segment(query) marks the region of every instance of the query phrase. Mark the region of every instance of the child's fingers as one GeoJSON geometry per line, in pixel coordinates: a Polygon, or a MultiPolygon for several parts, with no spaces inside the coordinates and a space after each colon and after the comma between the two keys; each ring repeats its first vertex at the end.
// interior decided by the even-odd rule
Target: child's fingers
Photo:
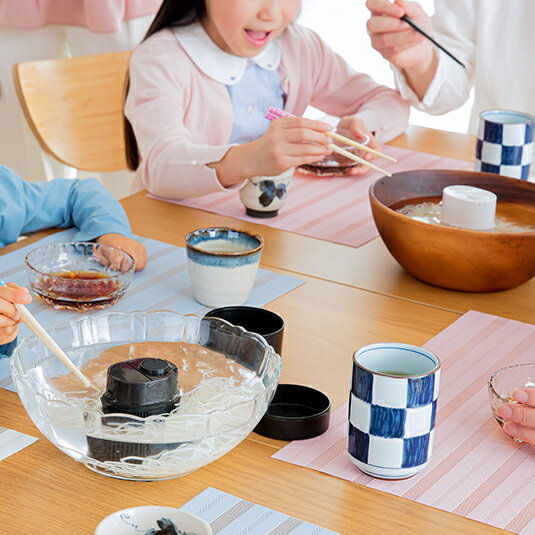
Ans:
{"type": "Polygon", "coordinates": [[[524,427],[512,422],[507,422],[504,426],[504,430],[511,436],[518,440],[532,444],[535,444],[535,429],[524,427]]]}
{"type": "Polygon", "coordinates": [[[535,387],[533,388],[528,388],[518,389],[514,391],[512,397],[517,401],[528,405],[535,408],[535,387]]]}
{"type": "Polygon", "coordinates": [[[18,329],[18,325],[14,325],[16,326],[12,326],[0,329],[0,345],[2,345],[10,342],[16,337],[18,329]]]}
{"type": "Polygon", "coordinates": [[[295,129],[288,130],[286,134],[286,140],[291,143],[313,143],[324,147],[334,141],[328,136],[324,134],[310,129],[304,128],[293,128],[295,129]]]}
{"type": "Polygon", "coordinates": [[[327,123],[302,117],[286,117],[278,120],[278,124],[283,128],[293,128],[308,129],[315,130],[321,132],[326,132],[331,130],[332,126],[327,123]]]}
{"type": "Polygon", "coordinates": [[[10,303],[27,304],[31,302],[32,298],[28,290],[13,283],[8,283],[8,287],[0,286],[0,302],[3,300],[10,302],[10,303]]]}
{"type": "Polygon", "coordinates": [[[524,427],[535,429],[535,408],[519,403],[508,403],[510,404],[505,404],[499,407],[497,413],[503,418],[524,427]]]}

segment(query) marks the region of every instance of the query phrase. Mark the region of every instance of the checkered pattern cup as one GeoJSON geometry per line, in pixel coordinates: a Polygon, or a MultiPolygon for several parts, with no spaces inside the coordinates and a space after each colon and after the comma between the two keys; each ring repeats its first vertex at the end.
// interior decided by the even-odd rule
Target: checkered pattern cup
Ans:
{"type": "Polygon", "coordinates": [[[535,118],[528,114],[519,112],[503,110],[491,110],[480,113],[476,149],[476,156],[475,171],[488,172],[521,179],[528,179],[533,156],[533,146],[535,123],[535,118]]]}
{"type": "Polygon", "coordinates": [[[436,407],[440,377],[440,361],[434,354],[417,346],[402,344],[382,343],[367,346],[355,351],[353,358],[353,372],[349,411],[349,433],[348,452],[353,463],[366,474],[383,479],[402,479],[415,475],[427,465],[431,455],[434,432],[436,407]]]}

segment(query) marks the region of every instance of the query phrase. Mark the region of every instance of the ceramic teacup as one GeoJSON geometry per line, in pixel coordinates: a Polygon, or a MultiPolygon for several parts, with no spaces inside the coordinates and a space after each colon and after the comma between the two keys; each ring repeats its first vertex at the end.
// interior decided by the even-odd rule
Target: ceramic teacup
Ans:
{"type": "Polygon", "coordinates": [[[225,227],[202,228],[191,232],[185,237],[187,252],[189,273],[195,297],[201,304],[211,307],[217,307],[243,304],[247,300],[254,283],[258,269],[262,250],[264,242],[262,237],[248,232],[225,227]]]}
{"type": "Polygon", "coordinates": [[[366,346],[356,351],[353,356],[353,373],[350,397],[348,452],[353,463],[366,474],[383,479],[402,479],[415,475],[427,465],[431,455],[434,432],[436,407],[440,377],[440,361],[434,354],[420,347],[405,344],[382,343],[366,346]]]}
{"type": "Polygon", "coordinates": [[[209,524],[200,518],[190,513],[172,507],[152,506],[141,506],[117,511],[108,516],[100,522],[93,535],[134,535],[165,532],[184,533],[191,535],[212,535],[212,530],[209,524]]]}
{"type": "Polygon", "coordinates": [[[255,307],[243,306],[230,306],[212,310],[206,314],[206,317],[216,317],[225,320],[234,325],[243,327],[245,330],[259,334],[266,340],[269,345],[273,347],[278,355],[281,355],[284,330],[284,322],[283,318],[275,313],[265,309],[255,307]]]}
{"type": "Polygon", "coordinates": [[[250,178],[239,191],[241,201],[245,207],[247,215],[260,218],[271,218],[277,215],[279,210],[286,200],[294,170],[293,168],[277,176],[270,177],[266,176],[258,176],[250,178]]]}
{"type": "Polygon", "coordinates": [[[533,147],[535,124],[535,118],[527,113],[505,110],[490,110],[481,112],[479,119],[479,124],[477,137],[475,171],[488,172],[521,179],[528,179],[533,156],[533,147]]]}

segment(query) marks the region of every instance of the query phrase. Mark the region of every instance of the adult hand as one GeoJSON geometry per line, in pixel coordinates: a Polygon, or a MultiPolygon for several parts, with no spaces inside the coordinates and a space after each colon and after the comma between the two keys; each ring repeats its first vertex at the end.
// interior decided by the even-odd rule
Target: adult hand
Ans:
{"type": "Polygon", "coordinates": [[[0,345],[9,343],[16,338],[18,330],[18,326],[21,320],[20,316],[14,305],[15,303],[20,304],[27,304],[31,302],[32,298],[28,290],[13,283],[8,283],[8,287],[0,286],[0,345]]]}
{"type": "MultiPolygon", "coordinates": [[[[136,265],[136,271],[142,270],[145,266],[147,261],[147,256],[145,247],[137,241],[119,234],[110,233],[100,236],[96,241],[97,243],[115,247],[124,251],[132,256],[136,265]]],[[[124,266],[122,261],[125,256],[115,258],[114,255],[107,255],[107,261],[116,269],[125,270],[126,266],[124,266]]]]}
{"type": "Polygon", "coordinates": [[[513,392],[512,398],[519,403],[511,403],[500,406],[497,411],[498,415],[506,420],[504,430],[511,436],[517,439],[530,444],[533,449],[535,449],[535,388],[522,388],[513,392]]]}
{"type": "Polygon", "coordinates": [[[434,62],[435,53],[433,44],[400,19],[405,14],[409,17],[423,29],[431,33],[431,19],[417,2],[406,2],[402,0],[396,0],[394,4],[386,0],[367,0],[366,5],[371,13],[367,26],[373,48],[394,65],[401,69],[411,69],[416,68],[423,72],[434,62]]]}
{"type": "MultiPolygon", "coordinates": [[[[354,116],[347,116],[341,118],[337,126],[336,132],[341,135],[354,140],[358,142],[362,142],[366,136],[369,136],[370,140],[367,146],[374,149],[379,150],[380,147],[371,131],[366,126],[364,122],[361,118],[354,116]]],[[[359,165],[355,167],[348,173],[352,175],[360,176],[366,173],[371,169],[363,165],[359,165]]],[[[362,158],[369,161],[375,158],[375,155],[365,152],[362,158]]]]}

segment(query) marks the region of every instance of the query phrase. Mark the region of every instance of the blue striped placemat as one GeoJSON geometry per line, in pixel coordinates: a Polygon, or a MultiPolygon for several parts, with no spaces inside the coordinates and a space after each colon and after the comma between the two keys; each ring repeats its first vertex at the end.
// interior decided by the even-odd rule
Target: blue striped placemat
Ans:
{"type": "Polygon", "coordinates": [[[23,449],[38,440],[37,438],[12,430],[0,426],[0,461],[23,449]]]}
{"type": "MultiPolygon", "coordinates": [[[[142,237],[135,237],[147,247],[148,259],[147,267],[142,271],[136,273],[130,287],[124,297],[112,307],[114,311],[129,312],[136,310],[170,310],[183,314],[192,314],[203,315],[211,309],[202,305],[194,299],[188,272],[186,250],[185,248],[142,237]]],[[[260,269],[246,305],[260,307],[301,285],[303,281],[295,278],[260,269]]],[[[0,277],[5,281],[27,286],[28,282],[24,266],[25,255],[32,249],[46,244],[72,241],[75,233],[73,228],[51,236],[1,257],[0,277]]],[[[61,321],[79,317],[80,313],[64,310],[56,310],[36,299],[27,307],[44,327],[49,327],[61,321]]],[[[0,387],[13,390],[9,368],[9,359],[0,359],[0,387]]],[[[19,340],[31,333],[25,325],[20,325],[19,340]]],[[[88,312],[94,315],[102,311],[88,312]]]]}
{"type": "Polygon", "coordinates": [[[200,517],[210,524],[214,535],[340,535],[332,531],[298,519],[271,509],[242,499],[214,488],[209,487],[180,508],[200,517]]]}

